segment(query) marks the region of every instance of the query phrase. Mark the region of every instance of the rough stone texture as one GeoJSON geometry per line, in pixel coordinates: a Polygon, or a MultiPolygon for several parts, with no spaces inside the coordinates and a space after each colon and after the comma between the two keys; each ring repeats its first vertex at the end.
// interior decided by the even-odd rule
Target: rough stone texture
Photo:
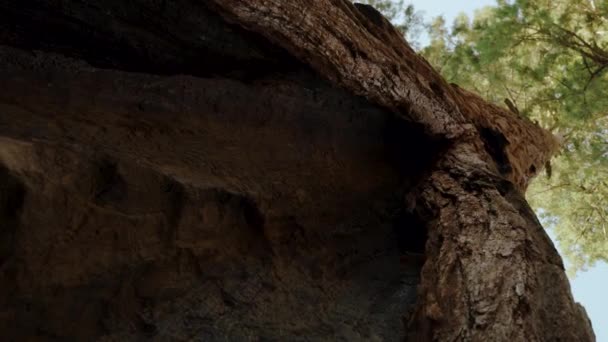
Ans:
{"type": "MultiPolygon", "coordinates": [[[[424,240],[398,242],[399,231],[411,227],[402,208],[405,195],[422,169],[430,164],[434,142],[427,141],[428,149],[420,150],[416,144],[428,140],[415,125],[332,86],[287,56],[278,69],[255,74],[258,65],[236,64],[236,68],[253,68],[252,74],[215,69],[215,64],[197,77],[125,72],[129,65],[116,61],[111,70],[95,68],[70,56],[79,45],[60,51],[41,45],[43,51],[28,52],[8,46],[0,47],[0,115],[3,227],[0,335],[15,340],[91,340],[95,339],[220,340],[396,340],[403,334],[402,312],[414,303],[420,263],[400,258],[399,247],[422,252],[424,240]]],[[[238,59],[247,60],[255,46],[226,61],[226,70],[238,59]]],[[[251,35],[239,30],[221,38],[230,41],[251,35]]]]}
{"type": "Polygon", "coordinates": [[[573,302],[560,258],[520,193],[556,147],[551,136],[535,125],[443,81],[373,9],[341,0],[93,1],[80,0],[50,1],[0,1],[0,336],[7,340],[204,341],[333,340],[494,341],[593,341],[593,334],[583,309],[573,302]]]}

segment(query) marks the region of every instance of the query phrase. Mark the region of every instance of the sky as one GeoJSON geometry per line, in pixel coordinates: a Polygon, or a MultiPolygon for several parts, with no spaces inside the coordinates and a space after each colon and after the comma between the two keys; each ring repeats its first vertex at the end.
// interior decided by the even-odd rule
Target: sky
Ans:
{"type": "MultiPolygon", "coordinates": [[[[606,295],[606,291],[608,284],[608,264],[604,263],[599,263],[585,272],[579,272],[575,277],[570,279],[573,295],[576,301],[580,302],[585,308],[592,322],[593,328],[598,342],[608,342],[608,295],[606,295]]],[[[495,0],[469,0],[463,1],[441,0],[407,0],[404,2],[413,4],[416,10],[422,11],[427,20],[442,14],[450,26],[457,15],[463,12],[472,17],[476,9],[495,4],[495,0]]],[[[420,39],[420,43],[424,45],[425,43],[424,39],[420,39]]],[[[559,243],[554,242],[559,251],[559,243]]],[[[553,240],[553,234],[549,231],[549,234],[553,240]]]]}
{"type": "Polygon", "coordinates": [[[413,4],[415,9],[423,11],[428,18],[430,18],[442,15],[446,18],[448,23],[451,23],[456,16],[460,13],[463,12],[472,17],[474,10],[486,6],[495,4],[495,0],[474,0],[460,1],[438,0],[413,0],[407,1],[404,2],[413,4]]]}
{"type": "MultiPolygon", "coordinates": [[[[473,17],[475,10],[491,5],[495,5],[495,0],[470,0],[462,1],[440,0],[405,0],[405,4],[413,4],[415,9],[422,12],[427,20],[442,15],[446,20],[447,25],[449,28],[458,14],[462,13],[466,13],[469,17],[473,17]]],[[[424,34],[420,34],[419,41],[423,46],[428,44],[428,38],[424,34]]]]}
{"type": "MultiPolygon", "coordinates": [[[[608,341],[608,297],[606,294],[606,284],[608,284],[608,264],[602,262],[597,264],[586,272],[579,272],[574,278],[570,278],[572,292],[575,300],[583,305],[592,323],[597,342],[604,342],[608,341]]],[[[549,235],[559,251],[559,245],[555,239],[555,237],[550,228],[547,229],[549,235]]],[[[568,261],[566,258],[564,261],[567,267],[568,261]]],[[[543,222],[544,227],[549,226],[543,222]]]]}

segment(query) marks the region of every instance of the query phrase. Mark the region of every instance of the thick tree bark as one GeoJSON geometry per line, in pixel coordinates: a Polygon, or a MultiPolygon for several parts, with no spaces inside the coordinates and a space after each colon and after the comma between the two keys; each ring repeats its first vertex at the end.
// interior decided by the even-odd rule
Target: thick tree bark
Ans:
{"type": "Polygon", "coordinates": [[[550,240],[522,195],[513,185],[482,165],[472,162],[475,151],[466,145],[461,145],[448,153],[421,187],[416,206],[428,220],[429,237],[426,246],[427,260],[422,270],[419,301],[415,314],[411,317],[408,334],[410,340],[467,341],[593,341],[594,336],[584,309],[573,301],[561,259],[550,240]]]}
{"type": "Polygon", "coordinates": [[[404,336],[411,341],[594,341],[594,336],[583,308],[573,301],[560,257],[523,197],[527,184],[556,150],[554,138],[535,124],[446,82],[408,46],[399,33],[372,8],[342,0],[222,0],[163,2],[81,1],[47,2],[31,1],[0,1],[0,114],[1,234],[9,244],[0,246],[2,333],[16,339],[28,337],[131,340],[144,337],[166,339],[394,340],[404,336]],[[415,306],[410,308],[418,264],[409,257],[421,252],[426,243],[415,306]],[[80,315],[83,323],[77,328],[69,324],[80,315]],[[398,266],[398,246],[405,264],[398,266]]]}
{"type": "Polygon", "coordinates": [[[415,314],[411,317],[408,334],[412,340],[536,341],[551,340],[589,341],[594,339],[586,313],[573,301],[560,257],[522,195],[530,177],[534,176],[555,150],[557,145],[548,132],[509,112],[485,103],[474,95],[448,85],[398,37],[398,33],[373,10],[360,5],[361,12],[346,1],[335,0],[301,1],[218,1],[216,5],[222,8],[227,17],[272,39],[312,65],[318,72],[347,88],[424,125],[430,133],[446,136],[453,143],[420,188],[416,204],[425,208],[429,234],[420,289],[420,299],[415,314]],[[478,135],[469,131],[470,124],[477,128],[478,135]]]}

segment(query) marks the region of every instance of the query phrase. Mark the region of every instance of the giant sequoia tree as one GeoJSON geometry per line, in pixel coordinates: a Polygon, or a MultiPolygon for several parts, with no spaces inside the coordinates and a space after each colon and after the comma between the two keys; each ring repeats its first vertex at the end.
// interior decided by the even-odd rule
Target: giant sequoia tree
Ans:
{"type": "Polygon", "coordinates": [[[0,195],[0,249],[0,333],[10,340],[297,340],[526,341],[594,341],[593,333],[582,307],[574,303],[559,255],[523,197],[529,181],[558,148],[552,135],[525,118],[488,103],[472,93],[444,81],[375,9],[341,0],[81,1],[41,1],[0,2],[0,195]]]}
{"type": "Polygon", "coordinates": [[[608,100],[605,95],[608,82],[608,3],[594,0],[519,0],[510,2],[500,1],[494,6],[479,10],[472,19],[460,15],[450,30],[441,18],[436,19],[430,27],[431,43],[422,52],[447,80],[476,91],[490,101],[501,104],[506,100],[515,111],[534,120],[562,138],[562,148],[559,155],[551,163],[546,177],[540,177],[534,184],[528,196],[550,222],[554,223],[556,236],[574,271],[599,260],[608,260],[608,207],[600,205],[608,200],[608,184],[605,180],[608,173],[608,100]]]}

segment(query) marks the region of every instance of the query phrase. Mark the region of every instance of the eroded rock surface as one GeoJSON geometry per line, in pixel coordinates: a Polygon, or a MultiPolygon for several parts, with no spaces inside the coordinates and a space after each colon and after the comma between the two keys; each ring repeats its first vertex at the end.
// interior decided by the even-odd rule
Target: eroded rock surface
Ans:
{"type": "Polygon", "coordinates": [[[111,1],[92,5],[75,1],[62,6],[35,2],[3,3],[0,59],[0,157],[1,170],[0,334],[9,340],[204,340],[398,340],[403,334],[403,317],[414,302],[421,261],[399,257],[404,250],[422,252],[424,239],[419,222],[407,218],[407,195],[442,144],[425,137],[418,126],[333,86],[265,39],[228,24],[203,5],[193,5],[178,13],[166,12],[164,24],[144,21],[154,17],[155,2],[141,2],[137,8],[111,1]],[[80,31],[86,21],[89,31],[80,31]],[[153,12],[140,13],[142,6],[153,12]]]}

